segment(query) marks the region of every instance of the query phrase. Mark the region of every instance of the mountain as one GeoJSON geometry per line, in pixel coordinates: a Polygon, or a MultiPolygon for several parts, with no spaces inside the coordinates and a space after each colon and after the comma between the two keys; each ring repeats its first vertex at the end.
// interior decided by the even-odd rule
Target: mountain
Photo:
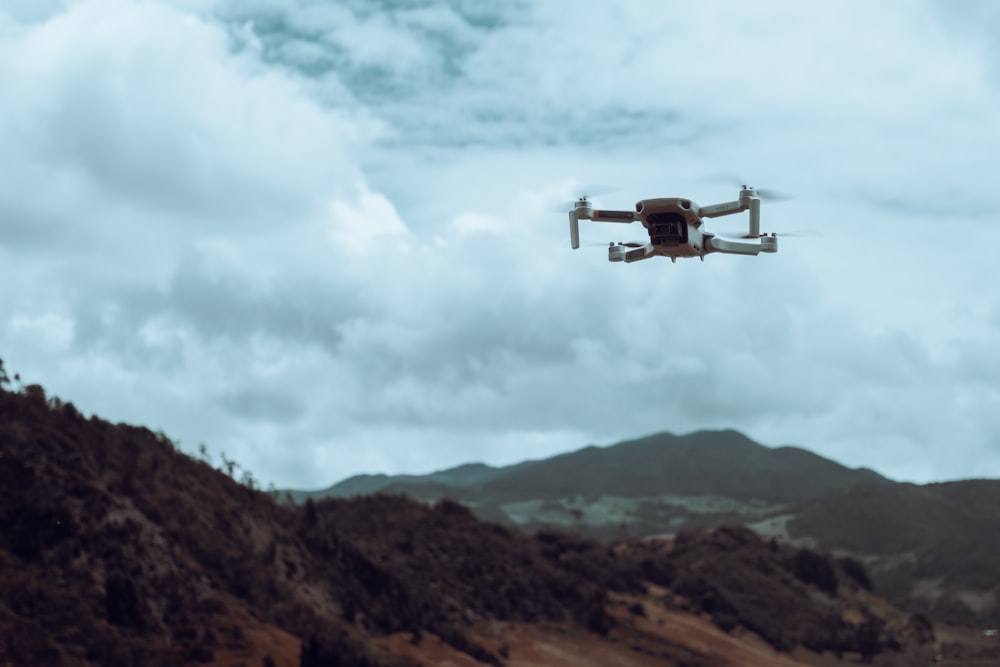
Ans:
{"type": "Polygon", "coordinates": [[[756,500],[779,503],[810,497],[828,490],[856,484],[884,482],[884,478],[869,470],[852,470],[802,449],[791,447],[769,449],[752,441],[736,431],[703,431],[684,436],[664,433],[604,448],[592,447],[526,465],[514,466],[505,474],[496,475],[484,485],[485,495],[500,499],[531,497],[560,498],[575,494],[588,498],[604,496],[640,497],[668,494],[681,496],[715,494],[741,500],[756,500]]]}
{"type": "Polygon", "coordinates": [[[673,540],[623,542],[612,548],[592,539],[554,531],[530,533],[478,519],[465,507],[448,499],[429,505],[390,494],[279,505],[272,497],[182,452],[164,434],[89,417],[35,385],[16,392],[0,392],[0,665],[313,665],[406,666],[425,664],[689,666],[841,664],[837,656],[884,660],[925,661],[935,649],[934,629],[926,619],[903,612],[871,593],[862,563],[764,539],[742,527],[687,533],[673,540]]]}
{"type": "Polygon", "coordinates": [[[850,469],[806,450],[793,447],[770,449],[754,442],[739,432],[729,431],[702,431],[683,436],[663,433],[606,447],[591,447],[546,459],[497,468],[478,464],[469,464],[425,475],[363,475],[349,478],[327,489],[303,494],[309,497],[348,497],[352,495],[432,485],[460,488],[479,487],[477,494],[500,500],[516,500],[525,498],[560,498],[576,495],[592,498],[603,495],[654,496],[668,490],[673,494],[719,495],[733,498],[787,502],[817,495],[832,489],[866,483],[888,483],[886,479],[869,469],[850,469]]]}
{"type": "Polygon", "coordinates": [[[444,488],[465,487],[483,484],[499,473],[501,469],[479,463],[470,463],[424,475],[402,475],[390,476],[383,474],[364,474],[351,477],[327,489],[318,491],[304,491],[290,490],[286,492],[297,502],[303,502],[309,498],[339,497],[343,498],[380,492],[391,486],[404,485],[436,485],[444,488]]]}
{"type": "Polygon", "coordinates": [[[456,499],[474,509],[481,517],[532,529],[556,525],[602,539],[674,533],[683,528],[762,520],[781,514],[795,503],[836,490],[861,485],[888,485],[895,484],[869,469],[851,469],[795,446],[769,449],[732,430],[724,431],[702,431],[683,436],[663,433],[606,447],[591,447],[546,459],[497,468],[471,464],[423,476],[361,476],[348,479],[322,491],[293,493],[295,498],[349,497],[363,493],[400,493],[429,503],[444,498],[456,499]]]}
{"type": "MultiPolygon", "coordinates": [[[[900,606],[942,622],[989,628],[1000,626],[1000,583],[995,554],[1000,553],[1000,480],[973,480],[922,486],[893,482],[868,469],[851,469],[797,447],[767,448],[734,431],[704,431],[682,436],[659,434],[606,447],[591,447],[546,459],[496,469],[472,465],[426,476],[382,477],[365,492],[399,493],[430,503],[447,497],[471,507],[480,517],[531,530],[554,527],[605,540],[676,534],[685,530],[733,524],[748,525],[763,536],[853,555],[868,564],[876,588],[900,606]],[[463,478],[463,469],[475,472],[463,478]]],[[[355,477],[314,495],[353,496],[355,477]]]]}

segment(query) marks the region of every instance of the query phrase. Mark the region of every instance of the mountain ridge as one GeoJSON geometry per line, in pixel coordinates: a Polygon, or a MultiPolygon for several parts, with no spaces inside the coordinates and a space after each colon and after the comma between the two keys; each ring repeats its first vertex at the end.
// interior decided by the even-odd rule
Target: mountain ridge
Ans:
{"type": "MultiPolygon", "coordinates": [[[[758,475],[742,494],[761,499],[786,498],[788,493],[774,489],[775,462],[781,461],[790,469],[801,471],[806,467],[833,477],[827,484],[838,487],[845,478],[852,484],[890,481],[869,468],[850,468],[802,448],[786,445],[776,448],[765,447],[734,430],[700,430],[681,436],[665,432],[601,447],[593,445],[547,458],[529,460],[505,466],[495,467],[479,463],[469,463],[423,475],[360,475],[351,477],[319,491],[290,491],[295,498],[347,497],[356,493],[373,493],[387,488],[404,489],[411,485],[448,484],[447,479],[462,477],[463,468],[489,469],[474,479],[466,478],[453,486],[466,487],[481,483],[496,496],[544,489],[546,494],[577,492],[584,488],[596,493],[644,492],[654,486],[681,481],[680,477],[698,473],[701,477],[686,483],[679,492],[713,493],[705,490],[705,476],[715,472],[719,463],[738,465],[724,481],[730,496],[734,479],[758,475]],[[643,474],[616,482],[617,488],[608,488],[607,479],[615,479],[606,466],[615,459],[615,468],[644,467],[643,474]],[[698,470],[684,469],[684,458],[703,453],[693,451],[707,446],[725,450],[713,452],[712,460],[702,459],[698,470]],[[668,455],[667,459],[650,471],[649,457],[668,455]],[[564,488],[553,488],[552,478],[566,480],[564,488]],[[682,469],[682,475],[673,474],[665,465],[676,465],[682,469]],[[522,477],[516,482],[509,481],[512,476],[522,477]],[[772,457],[766,464],[762,458],[772,457]],[[793,459],[800,463],[792,467],[793,459]]],[[[812,482],[798,494],[809,495],[826,489],[812,482]]]]}

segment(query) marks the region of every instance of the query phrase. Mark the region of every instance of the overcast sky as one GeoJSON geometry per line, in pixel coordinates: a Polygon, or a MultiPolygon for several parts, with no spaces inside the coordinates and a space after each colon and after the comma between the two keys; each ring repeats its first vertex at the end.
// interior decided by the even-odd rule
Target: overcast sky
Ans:
{"type": "MultiPolygon", "coordinates": [[[[161,429],[191,453],[202,443],[279,487],[319,488],[359,472],[422,473],[471,461],[504,464],[663,431],[734,428],[769,446],[797,444],[851,466],[867,466],[895,479],[919,482],[1000,474],[1000,39],[1000,4],[943,0],[710,2],[532,0],[497,2],[477,0],[19,0],[0,7],[0,268],[0,354],[9,370],[100,417],[161,429]],[[563,206],[589,184],[615,185],[596,205],[626,209],[642,198],[684,196],[704,205],[734,199],[740,179],[797,195],[763,207],[762,230],[810,234],[781,240],[778,255],[609,264],[601,242],[642,239],[642,227],[583,223],[583,249],[571,251],[563,206]]],[[[718,233],[741,231],[742,219],[708,223],[718,233]]]]}

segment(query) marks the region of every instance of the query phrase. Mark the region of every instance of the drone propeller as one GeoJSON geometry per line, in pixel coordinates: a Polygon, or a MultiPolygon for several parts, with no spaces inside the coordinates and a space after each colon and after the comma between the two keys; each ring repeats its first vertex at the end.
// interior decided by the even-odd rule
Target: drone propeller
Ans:
{"type": "Polygon", "coordinates": [[[768,235],[780,238],[786,238],[790,237],[795,238],[820,238],[824,236],[824,234],[815,230],[802,230],[797,232],[770,232],[768,235]]]}
{"type": "MultiPolygon", "coordinates": [[[[746,188],[753,186],[748,186],[748,181],[736,174],[727,172],[718,172],[720,173],[711,174],[699,179],[704,182],[719,183],[746,188]]],[[[760,188],[752,187],[760,199],[775,202],[787,201],[795,198],[795,195],[768,188],[760,188]]]]}
{"type": "Polygon", "coordinates": [[[587,198],[609,194],[620,190],[619,186],[604,184],[589,183],[578,185],[575,189],[578,194],[578,197],[587,197],[587,198]]]}
{"type": "Polygon", "coordinates": [[[770,188],[753,188],[759,198],[763,200],[775,202],[789,201],[795,198],[795,196],[790,194],[781,192],[770,188]]]}
{"type": "MultiPolygon", "coordinates": [[[[821,238],[825,236],[823,233],[815,230],[801,230],[803,231],[789,232],[769,232],[761,234],[761,237],[792,238],[821,238]]],[[[745,235],[741,235],[741,238],[756,238],[754,237],[749,237],[745,235]]]]}
{"type": "Polygon", "coordinates": [[[584,184],[574,188],[577,194],[575,198],[562,205],[553,208],[552,211],[556,213],[565,213],[575,207],[576,203],[582,199],[592,200],[594,197],[598,197],[618,191],[620,187],[611,185],[601,184],[584,184]]]}

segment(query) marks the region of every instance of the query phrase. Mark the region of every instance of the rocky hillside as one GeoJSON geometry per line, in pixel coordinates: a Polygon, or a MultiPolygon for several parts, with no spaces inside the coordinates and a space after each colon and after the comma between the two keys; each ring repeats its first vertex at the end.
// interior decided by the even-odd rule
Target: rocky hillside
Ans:
{"type": "Polygon", "coordinates": [[[887,662],[931,653],[934,630],[926,620],[903,613],[871,594],[862,564],[764,540],[744,528],[685,533],[675,540],[608,544],[549,530],[532,535],[479,519],[459,503],[444,500],[430,506],[391,494],[286,505],[182,452],[163,434],[82,415],[71,404],[48,398],[39,386],[0,393],[0,665],[381,665],[450,664],[793,665],[804,659],[872,658],[887,662]]]}

